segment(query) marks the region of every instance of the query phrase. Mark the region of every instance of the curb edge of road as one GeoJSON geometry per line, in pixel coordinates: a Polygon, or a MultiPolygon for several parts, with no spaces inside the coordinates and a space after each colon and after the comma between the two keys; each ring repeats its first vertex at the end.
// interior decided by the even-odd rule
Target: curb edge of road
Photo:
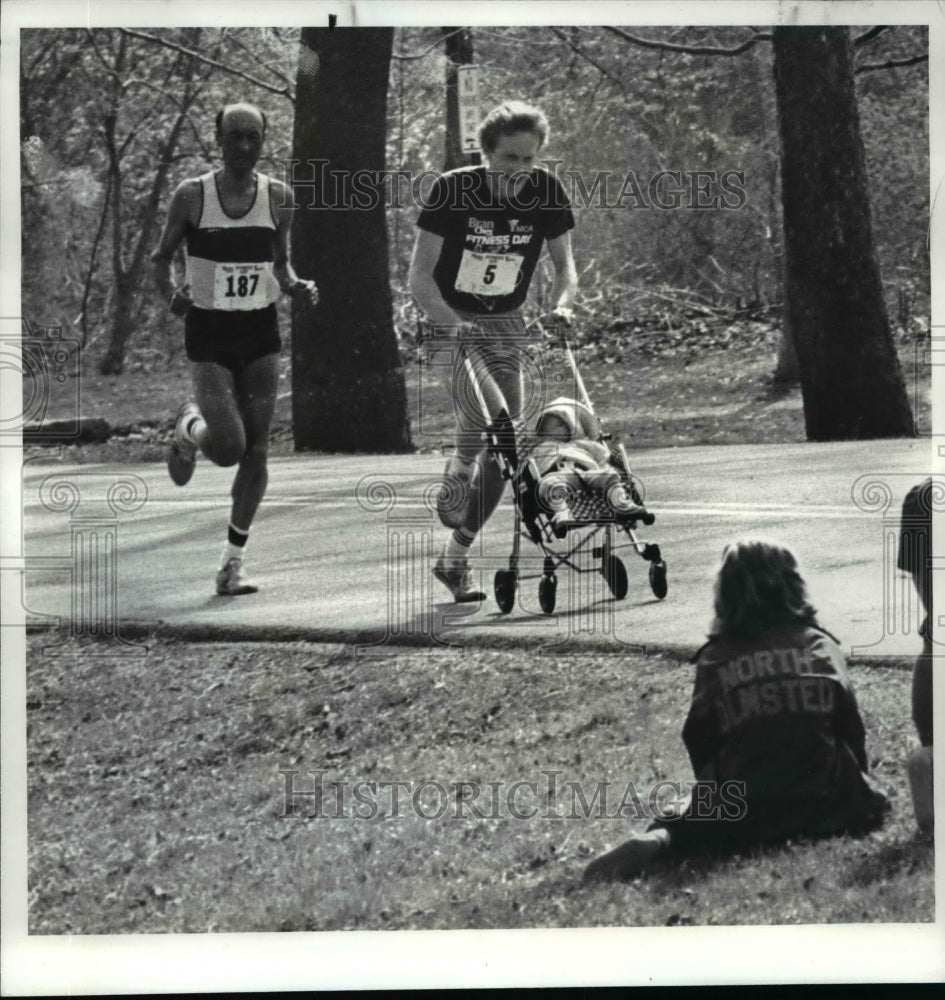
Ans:
{"type": "MultiPolygon", "coordinates": [[[[580,642],[543,643],[534,636],[501,634],[497,631],[477,630],[474,636],[456,637],[461,640],[453,643],[439,635],[402,633],[392,634],[382,628],[350,629],[332,627],[253,625],[247,624],[169,623],[162,620],[121,620],[112,636],[83,636],[80,641],[113,646],[112,655],[121,655],[122,646],[136,647],[150,639],[209,644],[220,643],[337,645],[352,649],[362,658],[391,656],[410,651],[462,655],[470,648],[486,650],[526,650],[540,656],[574,657],[584,655],[661,656],[683,663],[691,662],[696,650],[692,645],[673,642],[626,644],[611,637],[581,636],[580,642]]],[[[911,670],[919,651],[914,655],[848,655],[849,665],[911,670]]],[[[63,625],[26,625],[27,634],[56,634],[63,625]]],[[[47,654],[55,650],[55,644],[43,650],[47,654]]]]}

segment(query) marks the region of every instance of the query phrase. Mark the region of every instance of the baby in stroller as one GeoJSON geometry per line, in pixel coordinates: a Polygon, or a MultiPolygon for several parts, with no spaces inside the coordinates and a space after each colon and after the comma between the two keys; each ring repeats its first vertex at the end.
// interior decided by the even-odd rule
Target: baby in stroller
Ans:
{"type": "Polygon", "coordinates": [[[538,478],[537,499],[540,511],[548,517],[555,537],[563,538],[572,526],[598,522],[603,517],[623,523],[648,515],[629,476],[621,476],[619,458],[600,440],[601,432],[599,421],[588,406],[572,398],[558,397],[543,409],[536,423],[533,440],[526,449],[526,466],[532,466],[532,474],[538,478]]]}

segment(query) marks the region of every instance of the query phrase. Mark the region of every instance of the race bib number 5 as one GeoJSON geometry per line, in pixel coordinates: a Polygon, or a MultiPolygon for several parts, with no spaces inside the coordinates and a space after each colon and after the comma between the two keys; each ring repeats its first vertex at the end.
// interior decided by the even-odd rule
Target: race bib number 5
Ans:
{"type": "Polygon", "coordinates": [[[455,285],[456,291],[482,296],[502,296],[510,294],[515,291],[524,258],[518,254],[490,254],[464,250],[458,271],[455,285]]]}
{"type": "Polygon", "coordinates": [[[268,266],[263,263],[217,263],[214,270],[214,285],[213,308],[223,310],[244,310],[265,308],[269,303],[268,292],[268,266]]]}

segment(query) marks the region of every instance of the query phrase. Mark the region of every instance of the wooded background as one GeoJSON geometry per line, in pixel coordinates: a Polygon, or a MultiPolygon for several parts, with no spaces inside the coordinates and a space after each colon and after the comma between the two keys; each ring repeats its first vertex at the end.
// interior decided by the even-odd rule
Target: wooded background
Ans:
{"type": "MultiPolygon", "coordinates": [[[[580,282],[577,312],[580,339],[616,334],[631,343],[634,328],[698,329],[719,315],[766,317],[789,326],[823,310],[818,303],[787,308],[782,158],[799,165],[798,190],[826,190],[822,178],[833,174],[863,212],[881,278],[878,332],[864,334],[868,348],[897,331],[928,331],[930,295],[927,30],[921,25],[869,29],[784,29],[783,33],[745,27],[300,29],[296,28],[25,30],[21,33],[21,86],[23,314],[33,325],[58,325],[80,341],[84,364],[117,375],[131,359],[160,376],[181,364],[184,337],[151,283],[148,255],[156,245],[170,193],[179,181],[219,164],[212,119],[224,103],[255,101],[269,118],[261,170],[285,177],[285,163],[312,141],[331,164],[345,146],[351,170],[361,132],[359,105],[381,107],[387,170],[417,174],[445,167],[447,54],[479,65],[482,112],[513,96],[540,105],[549,117],[552,133],[543,153],[589,193],[603,174],[613,202],[632,171],[647,204],[631,192],[609,208],[602,196],[578,199],[573,239],[580,282]],[[656,208],[647,194],[650,179],[663,171],[738,171],[745,202],[733,210],[695,208],[685,196],[675,208],[656,208]],[[836,92],[850,99],[838,120],[851,123],[848,146],[788,130],[792,102],[800,106],[803,79],[816,77],[828,112],[836,92]],[[865,170],[865,197],[859,197],[854,170],[858,143],[865,170]],[[367,57],[383,68],[384,81],[359,70],[367,57]]],[[[296,219],[294,263],[302,276],[319,279],[324,303],[314,317],[297,310],[293,320],[294,388],[334,381],[324,344],[352,346],[338,356],[348,391],[366,397],[378,386],[397,397],[401,359],[413,349],[418,320],[406,283],[418,205],[408,195],[383,212],[384,239],[366,244],[373,285],[364,286],[349,216],[306,211],[304,225],[325,234],[308,245],[296,219]],[[376,315],[366,330],[356,311],[379,281],[386,286],[381,301],[392,322],[388,340],[376,315]],[[367,382],[357,382],[359,366],[378,355],[386,360],[367,382]],[[389,280],[373,265],[386,253],[389,280]],[[306,359],[321,365],[321,374],[305,374],[306,359]]],[[[878,392],[892,401],[884,426],[870,428],[862,414],[830,414],[814,420],[803,369],[812,370],[827,339],[814,321],[810,353],[800,359],[809,437],[850,437],[909,432],[887,351],[868,351],[870,371],[852,376],[843,397],[862,396],[871,375],[878,375],[878,392]]],[[[797,205],[793,217],[804,220],[794,247],[829,237],[835,250],[848,236],[840,223],[833,237],[818,205],[797,205]]],[[[379,429],[377,407],[368,414],[346,447],[362,449],[379,429]]],[[[402,413],[379,451],[409,448],[409,429],[402,413]]],[[[532,286],[532,308],[541,310],[550,285],[547,261],[532,286]]],[[[872,247],[843,261],[850,274],[868,273],[872,247]]],[[[837,395],[840,358],[830,363],[823,393],[837,395]]],[[[802,299],[810,284],[795,281],[795,298],[802,299]]],[[[296,447],[325,445],[302,434],[296,447]]],[[[847,356],[857,343],[840,339],[847,356]]]]}

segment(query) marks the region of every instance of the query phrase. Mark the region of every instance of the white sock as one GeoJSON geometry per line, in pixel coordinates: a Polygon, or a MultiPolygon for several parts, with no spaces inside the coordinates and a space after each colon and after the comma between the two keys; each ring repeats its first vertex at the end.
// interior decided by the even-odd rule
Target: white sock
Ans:
{"type": "Polygon", "coordinates": [[[197,437],[206,426],[205,419],[199,414],[194,414],[186,421],[181,425],[181,433],[184,439],[195,446],[198,445],[197,437]]]}
{"type": "Polygon", "coordinates": [[[647,838],[659,844],[663,852],[668,851],[671,845],[671,834],[669,830],[664,827],[658,827],[646,834],[647,838]]]}
{"type": "Polygon", "coordinates": [[[234,558],[242,561],[245,553],[245,546],[237,546],[228,541],[224,545],[221,557],[221,568],[226,566],[229,561],[234,558]]]}
{"type": "Polygon", "coordinates": [[[475,539],[475,535],[462,528],[457,528],[452,534],[444,549],[444,557],[447,562],[463,562],[467,559],[470,546],[475,539]]]}

